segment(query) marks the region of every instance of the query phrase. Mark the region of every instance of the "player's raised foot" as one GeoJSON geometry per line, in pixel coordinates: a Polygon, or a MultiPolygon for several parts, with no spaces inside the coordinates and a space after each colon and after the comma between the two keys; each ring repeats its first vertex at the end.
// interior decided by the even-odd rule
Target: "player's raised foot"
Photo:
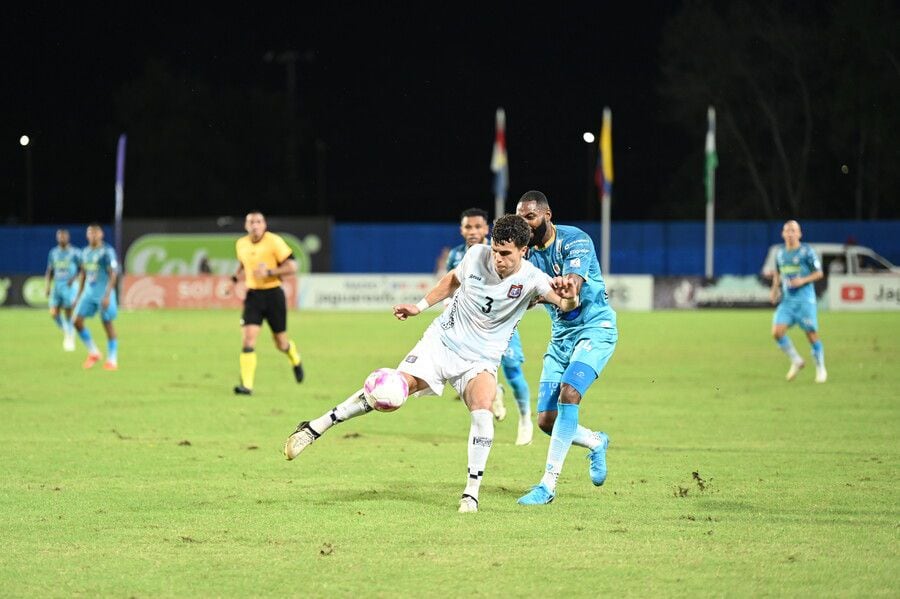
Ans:
{"type": "Polygon", "coordinates": [[[109,371],[114,371],[118,370],[117,362],[108,360],[103,364],[103,369],[109,371]]]}
{"type": "Polygon", "coordinates": [[[825,383],[827,380],[827,370],[823,367],[817,367],[816,371],[815,382],[818,383],[825,383]]]}
{"type": "Polygon", "coordinates": [[[74,336],[70,335],[65,335],[63,342],[63,351],[70,352],[75,351],[76,347],[74,336]]]}
{"type": "Polygon", "coordinates": [[[609,436],[602,432],[596,432],[595,434],[600,441],[600,445],[596,448],[588,453],[589,465],[589,472],[592,483],[596,486],[604,485],[607,475],[606,453],[609,443],[609,436]]]}
{"type": "Polygon", "coordinates": [[[240,384],[234,387],[233,390],[234,394],[239,395],[252,395],[252,389],[246,387],[240,384]]]}
{"type": "Polygon", "coordinates": [[[799,371],[805,367],[805,363],[802,359],[797,361],[792,361],[790,368],[785,377],[787,381],[791,381],[795,379],[799,371]]]}
{"type": "Polygon", "coordinates": [[[315,441],[320,435],[311,429],[308,421],[303,421],[297,427],[294,433],[289,436],[284,445],[283,451],[287,460],[292,460],[297,457],[300,453],[315,441]]]}
{"type": "Polygon", "coordinates": [[[533,436],[533,424],[529,416],[524,418],[520,417],[518,427],[518,431],[515,445],[520,446],[528,445],[532,442],[533,436]]]}
{"type": "Polygon", "coordinates": [[[295,379],[297,383],[301,383],[304,378],[304,371],[301,363],[299,363],[293,367],[295,379]]]}
{"type": "Polygon", "coordinates": [[[547,486],[541,483],[536,485],[527,493],[518,499],[517,503],[521,505],[543,505],[551,503],[555,497],[555,492],[549,490],[547,486]]]}
{"type": "Polygon", "coordinates": [[[98,352],[93,353],[89,353],[83,365],[83,369],[89,369],[93,367],[100,359],[101,361],[102,355],[98,352]]]}
{"type": "Polygon", "coordinates": [[[495,395],[491,405],[491,411],[496,419],[496,420],[501,421],[505,419],[507,412],[504,402],[504,390],[502,385],[497,384],[495,395]]]}
{"type": "Polygon", "coordinates": [[[463,494],[459,502],[459,506],[458,513],[474,513],[478,511],[478,501],[473,497],[467,494],[463,494]]]}

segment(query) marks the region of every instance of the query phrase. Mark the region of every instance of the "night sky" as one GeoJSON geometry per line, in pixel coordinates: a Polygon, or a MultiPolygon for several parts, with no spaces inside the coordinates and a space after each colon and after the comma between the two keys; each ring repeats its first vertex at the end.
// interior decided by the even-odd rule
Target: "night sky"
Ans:
{"type": "MultiPolygon", "coordinates": [[[[649,3],[640,8],[597,2],[574,8],[523,9],[524,3],[492,8],[486,2],[436,10],[430,4],[411,8],[340,9],[318,2],[315,8],[254,7],[232,12],[184,6],[178,10],[121,4],[87,9],[75,3],[24,3],[4,17],[0,140],[0,219],[12,222],[25,199],[25,160],[17,139],[25,132],[32,137],[35,222],[112,220],[115,129],[114,94],[156,59],[186,79],[197,78],[213,86],[284,91],[285,67],[262,60],[267,51],[295,50],[311,59],[298,62],[298,116],[327,147],[326,210],[340,220],[455,220],[460,210],[473,205],[492,207],[490,160],[496,107],[507,109],[511,207],[519,194],[535,187],[547,192],[560,219],[595,217],[596,201],[587,200],[591,149],[580,139],[585,130],[599,131],[604,104],[613,107],[616,180],[614,217],[635,218],[651,216],[673,167],[667,156],[690,149],[660,115],[658,54],[662,24],[679,8],[677,3],[649,3]]],[[[288,215],[293,211],[248,197],[245,206],[288,215]]],[[[178,206],[160,206],[157,216],[178,215],[178,206]]],[[[208,212],[241,213],[244,207],[228,205],[208,212]]],[[[688,217],[703,218],[701,202],[688,217]]],[[[299,215],[312,213],[307,205],[296,210],[299,215]]],[[[129,136],[130,148],[143,141],[129,136]]],[[[130,207],[126,179],[126,217],[130,207]]]]}

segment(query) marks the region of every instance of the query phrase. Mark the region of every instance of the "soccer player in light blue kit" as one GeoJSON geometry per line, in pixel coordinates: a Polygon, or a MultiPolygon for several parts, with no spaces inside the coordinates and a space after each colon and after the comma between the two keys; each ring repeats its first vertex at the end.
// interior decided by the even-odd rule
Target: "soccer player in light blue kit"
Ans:
{"type": "MultiPolygon", "coordinates": [[[[533,425],[531,420],[530,397],[530,389],[521,367],[525,359],[518,330],[516,329],[501,359],[501,365],[504,375],[512,388],[519,412],[519,418],[516,445],[527,445],[531,443],[533,435],[533,425]]],[[[488,212],[478,208],[471,208],[462,212],[460,222],[460,233],[466,242],[452,248],[449,252],[444,272],[449,272],[458,266],[468,249],[474,245],[486,243],[488,232],[488,212]]],[[[496,396],[492,406],[492,411],[498,420],[503,420],[507,414],[503,399],[503,387],[498,383],[496,396]]]]}
{"type": "Polygon", "coordinates": [[[827,381],[823,346],[818,334],[816,295],[813,282],[824,278],[821,263],[815,251],[809,246],[800,242],[802,234],[798,221],[790,220],[783,225],[782,234],[785,244],[776,252],[776,270],[773,277],[771,292],[771,302],[778,305],[773,317],[772,334],[779,347],[790,359],[791,365],[785,379],[792,381],[805,365],[786,333],[788,328],[796,323],[806,334],[816,366],[815,382],[822,383],[827,381]]]}
{"type": "Polygon", "coordinates": [[[72,313],[78,288],[74,283],[78,274],[80,265],[80,253],[78,249],[70,245],[70,235],[67,229],[59,229],[56,233],[57,246],[51,249],[49,253],[45,276],[46,280],[46,289],[51,317],[64,334],[63,347],[64,351],[74,351],[75,347],[72,313]],[[64,316],[59,313],[62,308],[64,316]]]}
{"type": "Polygon", "coordinates": [[[103,231],[99,224],[93,223],[87,227],[87,237],[89,245],[82,250],[81,265],[81,287],[76,298],[75,321],[75,328],[88,350],[88,356],[82,367],[90,369],[102,356],[84,322],[84,318],[91,317],[99,311],[108,341],[107,345],[108,351],[104,369],[109,370],[117,370],[117,336],[113,322],[117,314],[116,292],[115,288],[118,266],[114,249],[103,241],[103,231]]]}
{"type": "Polygon", "coordinates": [[[538,191],[529,191],[520,198],[516,213],[527,221],[533,232],[529,260],[556,281],[564,280],[573,282],[580,299],[580,306],[569,313],[545,305],[552,321],[551,336],[544,358],[538,400],[538,426],[551,437],[546,464],[542,480],[518,500],[518,504],[529,505],[549,504],[555,498],[557,480],[570,447],[574,444],[588,449],[589,472],[593,485],[601,486],[607,477],[606,451],[610,440],[604,432],[596,432],[579,424],[579,404],[590,385],[598,378],[614,351],[617,341],[616,315],[609,304],[605,285],[591,238],[584,232],[576,227],[553,224],[551,210],[546,196],[538,191]]]}

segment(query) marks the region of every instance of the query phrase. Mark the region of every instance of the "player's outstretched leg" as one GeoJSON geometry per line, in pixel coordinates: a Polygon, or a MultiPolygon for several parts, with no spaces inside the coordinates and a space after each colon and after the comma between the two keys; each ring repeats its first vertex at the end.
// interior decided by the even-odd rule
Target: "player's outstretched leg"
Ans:
{"type": "Polygon", "coordinates": [[[530,400],[530,390],[522,370],[518,364],[509,364],[503,363],[503,371],[506,378],[513,390],[513,394],[517,405],[519,416],[516,445],[527,445],[531,443],[533,436],[533,424],[531,419],[530,400]]]}
{"type": "Polygon", "coordinates": [[[287,349],[281,350],[284,352],[291,364],[293,369],[296,382],[301,383],[304,378],[304,373],[299,352],[295,343],[292,339],[288,341],[287,349]]]}
{"type": "Polygon", "coordinates": [[[95,363],[99,361],[102,357],[96,345],[93,340],[90,332],[87,327],[82,326],[82,327],[78,332],[79,336],[88,350],[88,355],[83,365],[84,369],[89,369],[93,367],[95,363]]]}
{"type": "Polygon", "coordinates": [[[570,403],[559,403],[557,416],[552,430],[545,471],[540,483],[532,488],[528,493],[518,499],[518,503],[524,505],[534,505],[549,504],[555,497],[556,484],[564,462],[578,426],[579,405],[570,403]]]}
{"type": "Polygon", "coordinates": [[[284,445],[283,451],[287,460],[292,460],[335,424],[339,423],[369,412],[373,409],[366,400],[362,389],[359,389],[340,404],[314,420],[301,422],[295,431],[289,436],[284,445]]]}
{"type": "Polygon", "coordinates": [[[255,375],[255,371],[257,367],[257,357],[254,347],[244,346],[240,355],[239,361],[240,371],[240,383],[234,387],[234,393],[241,395],[251,395],[254,383],[255,375]]]}
{"type": "Polygon", "coordinates": [[[806,364],[799,355],[789,337],[785,333],[778,337],[776,333],[775,339],[780,349],[787,355],[791,362],[791,365],[785,377],[789,381],[794,380],[799,372],[806,364]]]}
{"type": "Polygon", "coordinates": [[[507,411],[504,402],[504,396],[505,394],[503,386],[497,382],[495,394],[491,404],[491,411],[494,417],[499,421],[504,420],[507,414],[507,411]]]}
{"type": "Polygon", "coordinates": [[[816,370],[815,383],[825,383],[827,380],[827,371],[825,367],[824,349],[821,339],[817,339],[811,343],[811,350],[814,361],[816,365],[816,370]]]}
{"type": "Polygon", "coordinates": [[[459,504],[459,513],[477,512],[479,492],[487,461],[492,446],[494,435],[493,416],[491,410],[477,409],[471,412],[471,419],[470,432],[468,440],[468,452],[467,483],[459,504]]]}

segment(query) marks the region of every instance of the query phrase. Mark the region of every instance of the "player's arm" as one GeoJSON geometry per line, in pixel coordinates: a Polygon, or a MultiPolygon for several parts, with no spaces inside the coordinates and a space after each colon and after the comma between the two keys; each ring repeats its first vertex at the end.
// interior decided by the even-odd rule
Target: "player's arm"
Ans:
{"type": "Polygon", "coordinates": [[[409,316],[414,316],[424,311],[429,307],[451,296],[459,287],[461,283],[456,273],[456,269],[453,269],[441,278],[435,286],[416,304],[401,304],[393,307],[394,316],[400,320],[406,320],[409,316]]]}
{"type": "Polygon", "coordinates": [[[580,298],[579,294],[581,286],[584,280],[578,275],[556,277],[550,280],[550,290],[542,292],[541,295],[544,303],[552,304],[564,312],[572,311],[580,305],[580,298]]]}
{"type": "Polygon", "coordinates": [[[789,285],[793,288],[797,288],[802,286],[819,280],[825,276],[822,270],[817,270],[804,277],[798,277],[790,280],[789,285]]]}
{"type": "Polygon", "coordinates": [[[778,272],[777,267],[772,276],[772,281],[770,293],[770,300],[772,304],[777,304],[780,298],[781,292],[780,285],[781,283],[779,270],[778,272]]]}
{"type": "Polygon", "coordinates": [[[115,287],[117,279],[117,271],[111,263],[107,268],[108,281],[106,287],[103,297],[101,301],[101,305],[105,310],[109,305],[110,299],[112,291],[115,287]]]}
{"type": "Polygon", "coordinates": [[[287,275],[292,275],[297,273],[298,267],[296,260],[291,253],[285,260],[279,262],[277,267],[273,269],[268,269],[267,275],[281,277],[287,275]]]}
{"type": "Polygon", "coordinates": [[[45,273],[46,285],[45,293],[47,297],[49,297],[51,288],[52,276],[52,267],[48,260],[48,265],[45,273]]]}

